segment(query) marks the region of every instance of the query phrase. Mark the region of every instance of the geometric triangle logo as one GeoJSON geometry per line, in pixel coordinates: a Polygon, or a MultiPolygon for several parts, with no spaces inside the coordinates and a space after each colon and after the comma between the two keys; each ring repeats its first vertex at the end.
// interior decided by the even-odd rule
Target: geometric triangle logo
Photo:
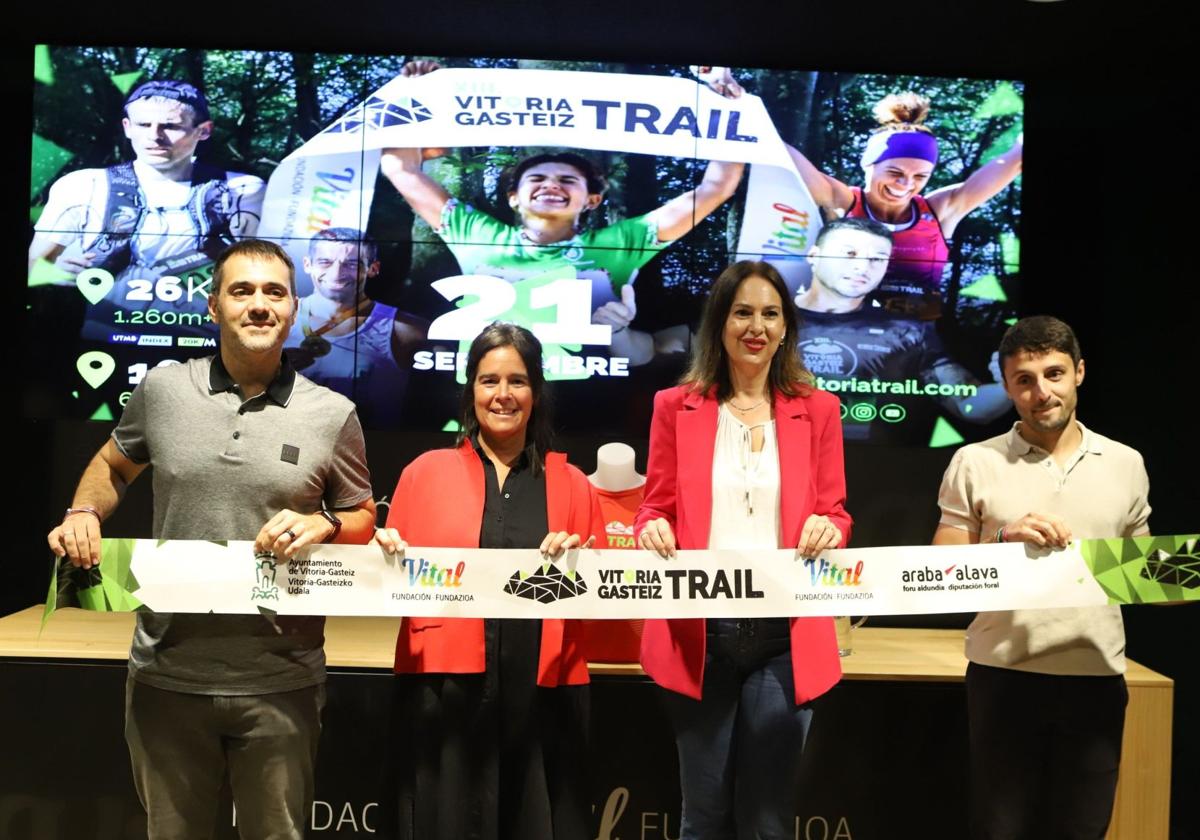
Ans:
{"type": "Polygon", "coordinates": [[[432,118],[432,113],[418,101],[409,97],[403,97],[390,102],[373,95],[365,102],[366,122],[370,128],[381,128],[426,121],[432,118]]]}
{"type": "Polygon", "coordinates": [[[547,564],[537,573],[526,575],[518,569],[511,575],[503,590],[507,593],[541,603],[550,603],[583,594],[587,591],[587,586],[582,576],[575,572],[565,573],[553,564],[547,564]]]}
{"type": "Polygon", "coordinates": [[[326,128],[323,133],[357,133],[365,128],[375,129],[422,122],[432,119],[433,115],[425,105],[410,97],[402,97],[389,101],[373,95],[363,103],[356,106],[334,123],[326,128]]]}

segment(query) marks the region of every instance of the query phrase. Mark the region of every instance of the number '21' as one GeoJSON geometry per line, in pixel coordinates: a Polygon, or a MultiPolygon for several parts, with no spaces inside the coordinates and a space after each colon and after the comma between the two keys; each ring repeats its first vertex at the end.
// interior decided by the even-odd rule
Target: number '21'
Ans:
{"type": "MultiPolygon", "coordinates": [[[[449,301],[472,294],[477,300],[436,318],[429,326],[428,339],[470,341],[488,325],[507,314],[517,303],[517,289],[506,280],[486,275],[458,275],[434,281],[431,286],[449,301]]],[[[552,322],[526,324],[541,342],[557,344],[611,345],[611,326],[591,323],[591,281],[575,279],[560,279],[532,289],[530,293],[530,306],[534,309],[556,308],[556,319],[552,322]]]]}

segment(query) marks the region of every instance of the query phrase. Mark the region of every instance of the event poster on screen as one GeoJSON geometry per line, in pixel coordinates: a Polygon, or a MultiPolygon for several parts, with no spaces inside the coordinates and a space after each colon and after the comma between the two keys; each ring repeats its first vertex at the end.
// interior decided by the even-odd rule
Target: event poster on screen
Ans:
{"type": "Polygon", "coordinates": [[[32,342],[45,368],[25,403],[26,414],[112,421],[149,370],[215,352],[219,334],[207,310],[215,259],[226,245],[246,236],[276,240],[295,262],[298,307],[285,352],[299,372],[352,398],[367,429],[453,430],[466,349],[482,327],[498,319],[528,326],[541,340],[559,428],[570,433],[644,436],[654,390],[674,385],[685,368],[710,283],[733,260],[764,260],[782,275],[800,322],[798,348],[816,386],[839,395],[846,440],[936,447],[993,435],[1007,411],[992,350],[1018,310],[1023,86],[1020,81],[681,65],[121,47],[40,46],[35,51],[28,292],[32,342]],[[936,138],[936,162],[916,182],[882,172],[889,160],[864,167],[881,100],[914,93],[928,104],[919,131],[936,138]],[[823,227],[836,218],[866,214],[895,230],[891,261],[874,276],[849,278],[849,258],[812,252],[823,227]],[[937,217],[938,197],[991,178],[986,197],[962,215],[937,217]],[[814,172],[848,188],[854,207],[814,188],[814,172]],[[890,202],[904,209],[899,219],[871,210],[890,202]]]}

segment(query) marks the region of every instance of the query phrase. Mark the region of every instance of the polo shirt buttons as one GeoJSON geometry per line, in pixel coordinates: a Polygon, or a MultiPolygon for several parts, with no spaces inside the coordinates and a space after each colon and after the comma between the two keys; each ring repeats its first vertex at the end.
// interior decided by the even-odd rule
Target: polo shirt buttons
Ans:
{"type": "Polygon", "coordinates": [[[235,431],[232,436],[235,440],[240,438],[240,431],[235,431]]]}

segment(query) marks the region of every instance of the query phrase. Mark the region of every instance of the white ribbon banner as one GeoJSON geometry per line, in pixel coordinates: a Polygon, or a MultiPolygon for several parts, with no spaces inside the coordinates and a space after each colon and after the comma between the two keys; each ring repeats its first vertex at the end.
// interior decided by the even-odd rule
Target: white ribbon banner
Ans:
{"type": "Polygon", "coordinates": [[[305,243],[315,233],[330,226],[364,229],[379,167],[379,149],[481,146],[529,146],[578,148],[753,164],[737,251],[738,257],[775,260],[791,285],[807,284],[807,265],[803,258],[821,226],[821,218],[760,98],[747,94],[731,100],[692,80],[674,77],[593,72],[485,68],[438,70],[421,77],[395,77],[283,160],[270,177],[258,236],[305,243]]]}
{"type": "MultiPolygon", "coordinates": [[[[1063,550],[1037,551],[1024,544],[894,547],[829,551],[814,559],[798,558],[794,551],[683,551],[668,561],[646,551],[579,550],[550,565],[534,550],[493,550],[409,547],[403,557],[388,555],[376,546],[319,546],[286,563],[255,555],[251,542],[105,540],[99,575],[65,567],[64,573],[97,597],[79,597],[80,603],[93,609],[126,610],[142,607],[158,612],[254,613],[265,609],[278,614],[519,618],[644,618],[884,615],[1089,606],[1174,600],[1200,600],[1200,558],[1196,536],[1076,541],[1063,550]]],[[[63,603],[63,581],[53,590],[48,607],[63,603]]]]}

